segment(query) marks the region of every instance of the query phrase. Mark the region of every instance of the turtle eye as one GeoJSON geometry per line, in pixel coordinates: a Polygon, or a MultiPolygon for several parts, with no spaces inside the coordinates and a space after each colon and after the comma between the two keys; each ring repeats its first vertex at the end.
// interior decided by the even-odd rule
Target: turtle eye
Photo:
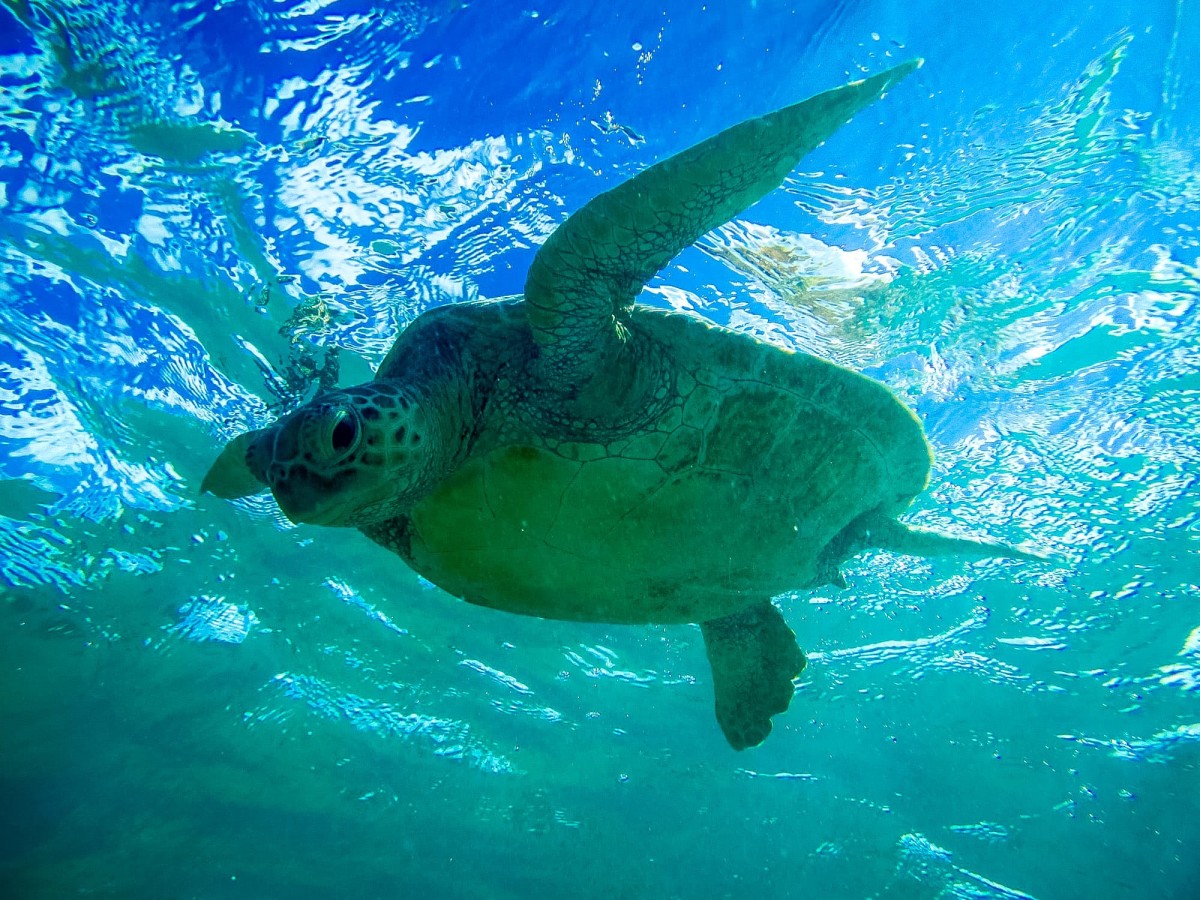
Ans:
{"type": "Polygon", "coordinates": [[[338,414],[330,434],[330,446],[333,453],[339,456],[344,455],[352,450],[359,440],[359,429],[357,418],[351,414],[344,411],[338,414]]]}

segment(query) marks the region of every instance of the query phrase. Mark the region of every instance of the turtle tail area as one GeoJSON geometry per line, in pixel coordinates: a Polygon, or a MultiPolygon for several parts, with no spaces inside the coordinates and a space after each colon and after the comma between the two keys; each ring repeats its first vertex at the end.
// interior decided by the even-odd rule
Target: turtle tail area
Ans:
{"type": "Polygon", "coordinates": [[[794,693],[792,680],[803,671],[806,661],[792,631],[777,608],[767,600],[738,613],[702,623],[701,628],[713,676],[716,718],[729,744],[738,751],[761,744],[772,730],[771,717],[787,710],[794,693]]]}
{"type": "Polygon", "coordinates": [[[907,555],[927,557],[942,556],[955,556],[973,559],[994,558],[1009,558],[1036,561],[1049,561],[1045,557],[1005,543],[976,538],[949,536],[930,530],[908,525],[891,518],[878,516],[864,526],[863,543],[868,546],[907,555]]]}

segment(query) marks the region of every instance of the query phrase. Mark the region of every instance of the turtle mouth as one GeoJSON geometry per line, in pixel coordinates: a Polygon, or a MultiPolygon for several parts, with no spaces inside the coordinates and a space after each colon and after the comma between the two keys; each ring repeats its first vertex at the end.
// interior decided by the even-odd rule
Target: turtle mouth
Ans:
{"type": "Polygon", "coordinates": [[[294,523],[319,526],[336,526],[341,524],[340,510],[325,505],[308,503],[303,502],[290,492],[281,496],[276,494],[276,499],[287,518],[294,523]]]}
{"type": "Polygon", "coordinates": [[[323,526],[346,526],[353,511],[345,490],[353,479],[353,473],[345,469],[328,476],[314,472],[302,465],[293,464],[282,473],[277,473],[271,488],[277,502],[288,519],[295,523],[323,526]]]}
{"type": "Polygon", "coordinates": [[[321,485],[322,479],[316,478],[304,470],[293,470],[285,482],[273,487],[273,494],[282,511],[292,523],[325,526],[342,525],[345,517],[340,504],[329,502],[329,492],[321,485]]]}

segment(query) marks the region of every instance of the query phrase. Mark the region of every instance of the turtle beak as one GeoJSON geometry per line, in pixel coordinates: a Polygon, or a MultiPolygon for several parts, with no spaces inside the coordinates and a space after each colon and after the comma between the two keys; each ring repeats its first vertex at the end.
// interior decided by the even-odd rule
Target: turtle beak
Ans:
{"type": "Polygon", "coordinates": [[[209,469],[202,482],[201,493],[209,492],[223,499],[236,499],[257,493],[268,486],[262,475],[262,467],[254,464],[261,453],[254,453],[255,443],[270,429],[260,429],[245,433],[230,441],[209,469]]]}

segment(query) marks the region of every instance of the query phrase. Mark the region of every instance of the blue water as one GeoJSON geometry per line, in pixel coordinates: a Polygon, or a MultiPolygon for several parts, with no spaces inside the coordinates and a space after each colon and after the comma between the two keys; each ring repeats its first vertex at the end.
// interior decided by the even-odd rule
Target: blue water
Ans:
{"type": "Polygon", "coordinates": [[[4,0],[0,27],[0,896],[24,897],[923,898],[1188,898],[1200,895],[1200,438],[1200,9],[1191,3],[684,2],[612,3],[94,2],[4,0]],[[229,505],[197,490],[222,442],[301,403],[321,387],[367,380],[401,327],[432,305],[519,293],[532,254],[564,216],[600,191],[730,124],[918,55],[925,67],[802,162],[785,187],[675,260],[641,297],[840,362],[886,382],[920,415],[937,456],[932,484],[908,520],[1023,543],[1051,557],[1047,564],[866,555],[845,569],[849,585],[781,599],[811,663],[765,745],[736,754],[712,720],[710,675],[697,628],[582,625],[523,618],[469,606],[439,592],[354,531],[291,527],[265,496],[229,505]]]}

